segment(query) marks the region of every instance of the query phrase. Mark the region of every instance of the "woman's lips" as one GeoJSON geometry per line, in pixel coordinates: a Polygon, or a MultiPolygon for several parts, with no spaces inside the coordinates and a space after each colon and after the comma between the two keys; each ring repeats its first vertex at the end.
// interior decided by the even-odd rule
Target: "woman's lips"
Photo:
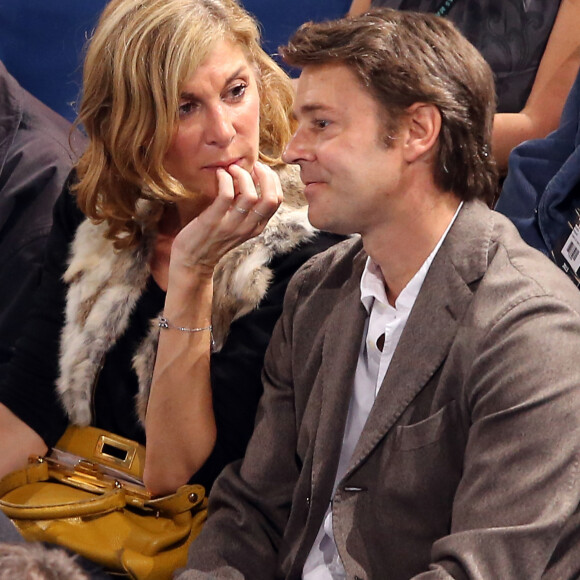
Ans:
{"type": "Polygon", "coordinates": [[[230,166],[235,164],[241,166],[245,158],[240,157],[229,160],[224,161],[220,161],[204,166],[204,169],[215,170],[222,168],[226,168],[230,166]]]}

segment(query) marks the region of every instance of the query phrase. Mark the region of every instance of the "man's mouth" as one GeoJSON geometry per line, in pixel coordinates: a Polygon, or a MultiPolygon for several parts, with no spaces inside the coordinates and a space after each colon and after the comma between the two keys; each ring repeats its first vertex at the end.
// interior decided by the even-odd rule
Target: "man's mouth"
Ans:
{"type": "Polygon", "coordinates": [[[302,180],[305,186],[309,186],[314,185],[326,183],[324,181],[319,179],[313,178],[312,177],[306,178],[301,176],[301,180],[302,180]]]}

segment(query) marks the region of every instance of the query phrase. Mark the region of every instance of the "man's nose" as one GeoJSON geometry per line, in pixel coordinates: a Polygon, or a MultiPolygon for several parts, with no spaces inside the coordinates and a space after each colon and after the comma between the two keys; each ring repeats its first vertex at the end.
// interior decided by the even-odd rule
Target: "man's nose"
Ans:
{"type": "Polygon", "coordinates": [[[307,143],[302,130],[298,128],[283,152],[282,158],[285,163],[294,164],[298,163],[301,159],[307,159],[312,156],[307,146],[307,143]]]}

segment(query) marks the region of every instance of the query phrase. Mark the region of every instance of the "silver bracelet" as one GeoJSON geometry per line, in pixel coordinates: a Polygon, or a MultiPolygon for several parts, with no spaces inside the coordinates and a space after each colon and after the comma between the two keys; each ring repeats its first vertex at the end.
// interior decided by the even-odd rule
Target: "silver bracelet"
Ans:
{"type": "Polygon", "coordinates": [[[158,327],[165,329],[173,329],[178,330],[184,332],[188,332],[192,333],[204,331],[209,330],[211,335],[213,330],[213,326],[211,325],[204,327],[192,328],[176,326],[169,322],[167,318],[161,316],[158,320],[158,327]]]}
{"type": "Polygon", "coordinates": [[[179,331],[192,333],[204,331],[208,330],[210,334],[211,353],[216,351],[216,345],[214,340],[213,331],[213,324],[205,327],[192,328],[176,326],[169,322],[167,318],[160,316],[158,320],[158,326],[162,329],[174,329],[179,331]]]}

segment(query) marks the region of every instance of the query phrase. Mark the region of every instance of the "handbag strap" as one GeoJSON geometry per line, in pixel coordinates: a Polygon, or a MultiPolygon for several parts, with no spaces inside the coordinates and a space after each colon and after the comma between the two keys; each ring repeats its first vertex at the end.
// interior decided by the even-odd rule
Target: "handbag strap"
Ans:
{"type": "MultiPolygon", "coordinates": [[[[121,509],[126,505],[125,490],[121,488],[115,488],[101,495],[91,496],[87,499],[73,502],[53,505],[48,504],[38,505],[23,505],[0,499],[0,508],[10,519],[25,520],[42,520],[77,517],[108,513],[121,509]]],[[[48,463],[44,461],[38,461],[24,469],[13,472],[0,480],[0,498],[5,497],[9,492],[22,486],[28,484],[46,481],[49,479],[48,463]]]]}
{"type": "Polygon", "coordinates": [[[0,499],[13,490],[24,485],[41,481],[45,481],[49,478],[48,469],[48,464],[44,461],[38,458],[36,462],[30,464],[25,468],[9,473],[0,480],[0,499]]]}
{"type": "Polygon", "coordinates": [[[163,514],[173,515],[193,510],[204,505],[205,491],[204,486],[193,484],[187,484],[182,486],[173,494],[154,499],[146,502],[146,507],[158,510],[163,514]]]}
{"type": "Polygon", "coordinates": [[[0,508],[9,518],[19,520],[44,520],[90,516],[93,515],[101,515],[122,509],[126,504],[125,497],[125,493],[123,489],[116,489],[99,496],[95,496],[85,500],[78,500],[72,503],[68,503],[56,505],[40,505],[34,506],[18,504],[0,500],[0,508]]]}

